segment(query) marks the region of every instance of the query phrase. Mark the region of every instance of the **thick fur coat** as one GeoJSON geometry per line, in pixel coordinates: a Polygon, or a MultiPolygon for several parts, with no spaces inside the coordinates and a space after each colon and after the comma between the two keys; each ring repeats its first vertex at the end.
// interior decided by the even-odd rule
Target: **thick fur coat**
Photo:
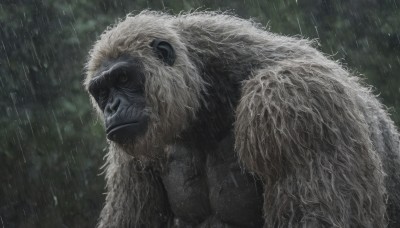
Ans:
{"type": "Polygon", "coordinates": [[[235,152],[242,169],[262,179],[264,193],[263,214],[265,227],[384,227],[388,224],[392,227],[400,227],[400,142],[399,135],[383,106],[358,77],[352,75],[339,64],[315,49],[312,41],[273,34],[254,22],[225,14],[209,12],[199,12],[173,16],[162,13],[145,11],[137,15],[130,15],[105,31],[91,50],[87,67],[86,85],[105,59],[112,59],[124,54],[134,55],[140,59],[146,79],[145,91],[147,110],[150,114],[150,125],[145,135],[132,146],[120,146],[110,142],[106,165],[107,193],[106,202],[99,221],[99,227],[155,227],[171,225],[173,217],[160,178],[165,160],[165,148],[175,140],[200,128],[233,128],[235,152]],[[155,38],[161,38],[173,43],[177,57],[173,67],[161,67],[149,47],[149,42],[155,38]],[[218,107],[231,113],[232,117],[219,115],[218,107]],[[217,125],[228,121],[226,126],[217,125]],[[208,117],[211,122],[203,124],[208,117]]]}

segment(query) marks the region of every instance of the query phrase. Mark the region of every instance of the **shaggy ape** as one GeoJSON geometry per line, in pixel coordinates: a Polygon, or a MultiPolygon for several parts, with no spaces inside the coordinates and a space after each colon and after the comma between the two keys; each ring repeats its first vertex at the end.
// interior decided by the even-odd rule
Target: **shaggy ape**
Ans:
{"type": "Polygon", "coordinates": [[[229,15],[210,12],[200,12],[173,16],[161,13],[145,11],[137,15],[130,15],[103,33],[90,52],[85,83],[94,105],[104,122],[110,145],[106,163],[107,196],[98,227],[366,227],[377,228],[387,226],[400,227],[400,150],[399,135],[383,106],[357,78],[314,48],[311,41],[273,34],[261,28],[258,24],[229,15]]]}

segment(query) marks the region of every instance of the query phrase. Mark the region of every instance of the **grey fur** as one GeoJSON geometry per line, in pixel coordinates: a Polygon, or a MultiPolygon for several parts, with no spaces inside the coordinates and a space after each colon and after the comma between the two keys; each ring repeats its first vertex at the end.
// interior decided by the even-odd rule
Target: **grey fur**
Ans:
{"type": "Polygon", "coordinates": [[[155,227],[171,225],[172,217],[161,184],[157,176],[163,165],[166,145],[171,144],[196,116],[201,104],[207,103],[202,94],[207,94],[206,85],[201,76],[207,62],[214,61],[216,66],[224,69],[232,80],[242,80],[241,99],[236,109],[234,128],[236,153],[244,169],[260,177],[264,184],[264,209],[265,227],[385,227],[389,223],[391,227],[400,226],[400,141],[398,133],[384,108],[371,92],[337,63],[331,60],[312,47],[313,41],[272,34],[253,22],[222,13],[208,12],[197,12],[173,16],[157,12],[145,11],[137,15],[130,15],[104,32],[91,51],[87,67],[86,85],[105,59],[115,58],[126,52],[141,59],[146,73],[146,92],[147,110],[151,115],[150,127],[144,137],[130,146],[121,148],[111,142],[106,164],[107,194],[105,206],[100,216],[99,227],[155,227]],[[161,38],[171,42],[178,56],[173,67],[161,67],[148,44],[155,38],[161,38]],[[386,214],[387,201],[390,209],[386,214]]]}

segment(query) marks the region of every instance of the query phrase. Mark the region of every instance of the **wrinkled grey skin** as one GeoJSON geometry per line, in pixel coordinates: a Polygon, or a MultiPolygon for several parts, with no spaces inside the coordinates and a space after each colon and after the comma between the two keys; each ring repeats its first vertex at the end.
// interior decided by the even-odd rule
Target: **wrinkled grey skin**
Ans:
{"type": "MultiPolygon", "coordinates": [[[[148,111],[152,113],[147,132],[129,146],[121,146],[111,142],[106,162],[107,195],[105,205],[101,213],[98,227],[163,227],[178,226],[181,221],[174,219],[161,178],[167,158],[167,148],[177,144],[180,139],[189,137],[199,129],[207,132],[213,123],[203,122],[214,114],[217,120],[226,121],[233,135],[234,152],[238,162],[244,171],[260,179],[263,186],[263,215],[264,227],[384,227],[400,227],[400,148],[399,135],[383,106],[372,93],[344,68],[315,49],[311,41],[272,34],[253,22],[224,14],[209,12],[199,12],[172,16],[162,13],[145,11],[137,15],[130,15],[104,32],[91,50],[87,67],[86,86],[105,59],[112,59],[126,53],[141,59],[146,77],[145,93],[148,111]],[[175,49],[177,57],[174,66],[161,66],[148,45],[153,38],[161,38],[169,41],[175,49]],[[232,119],[225,120],[218,112],[207,112],[207,107],[212,107],[218,99],[222,108],[232,111],[232,119]],[[221,88],[239,95],[236,99],[222,92],[221,88]],[[214,87],[215,95],[208,96],[214,87]]],[[[224,227],[213,216],[202,223],[204,227],[224,227]]],[[[100,111],[97,105],[93,102],[95,108],[100,111]]]]}

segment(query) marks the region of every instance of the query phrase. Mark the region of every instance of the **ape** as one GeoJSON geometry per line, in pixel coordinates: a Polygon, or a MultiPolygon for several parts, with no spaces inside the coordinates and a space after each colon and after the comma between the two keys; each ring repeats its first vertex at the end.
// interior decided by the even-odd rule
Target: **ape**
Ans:
{"type": "Polygon", "coordinates": [[[199,12],[173,16],[156,12],[145,11],[137,15],[129,15],[122,21],[106,30],[91,50],[86,69],[87,74],[85,85],[100,116],[104,120],[109,146],[106,166],[107,198],[99,220],[98,227],[382,227],[400,227],[400,137],[383,106],[356,77],[312,47],[312,41],[272,34],[255,23],[229,15],[210,12],[199,12]]]}

